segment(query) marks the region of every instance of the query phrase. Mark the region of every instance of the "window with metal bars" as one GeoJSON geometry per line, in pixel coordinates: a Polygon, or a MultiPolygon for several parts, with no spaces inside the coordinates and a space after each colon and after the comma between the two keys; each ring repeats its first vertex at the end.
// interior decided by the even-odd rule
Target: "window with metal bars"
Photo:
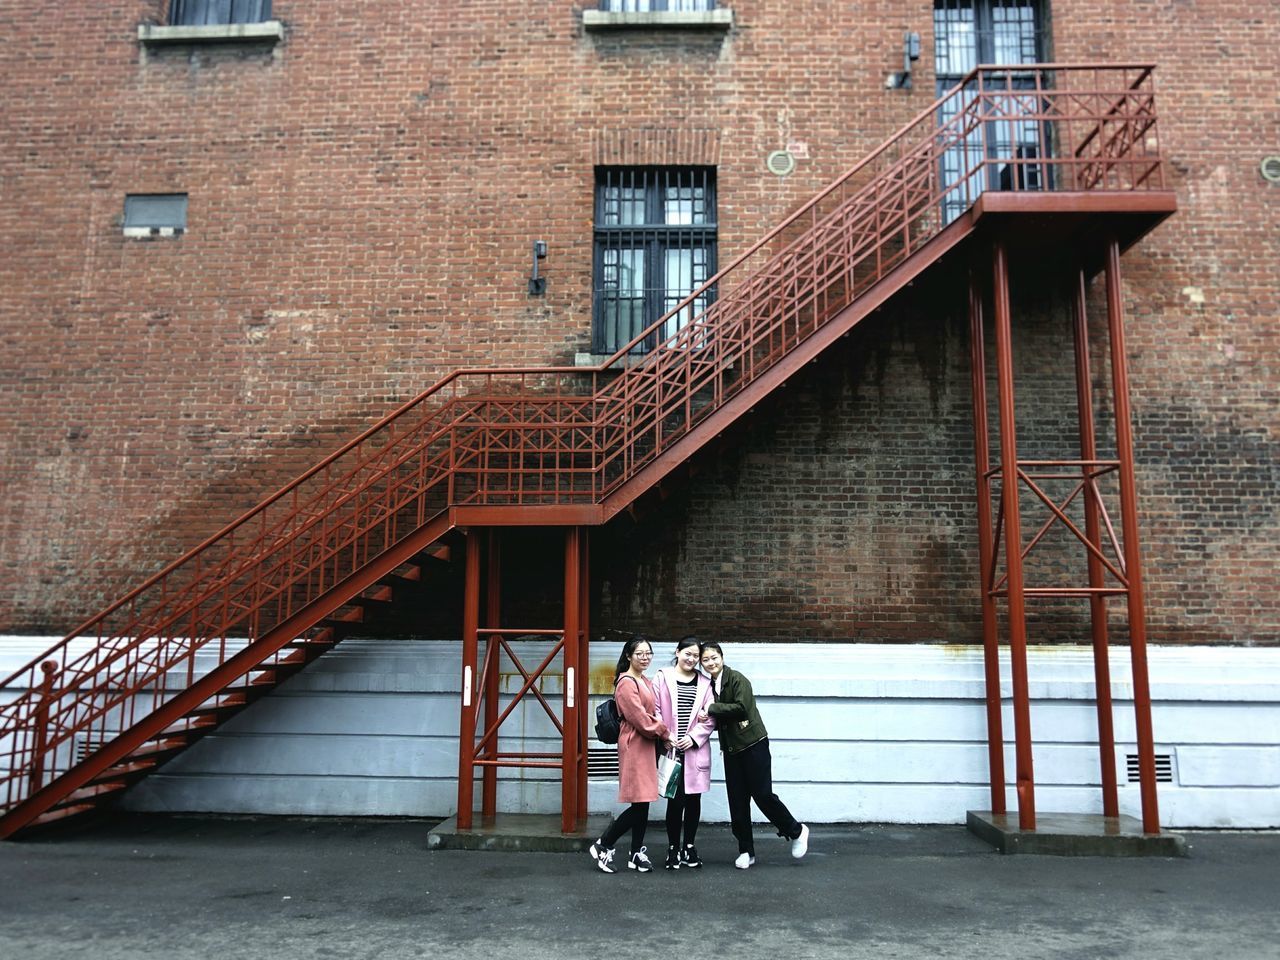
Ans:
{"type": "MultiPolygon", "coordinates": [[[[1044,62],[1047,52],[1046,10],[1042,0],[934,0],[935,72],[939,98],[980,64],[1011,65],[1044,62]]],[[[955,184],[943,200],[945,220],[951,221],[985,189],[1041,190],[1046,188],[1043,167],[1025,162],[991,167],[984,182],[981,172],[984,160],[1007,158],[1023,161],[1046,154],[1046,131],[1036,121],[988,123],[986,129],[943,153],[941,176],[944,184],[955,184]]],[[[939,122],[945,124],[972,102],[965,93],[948,99],[941,110],[939,122]]],[[[1011,90],[1034,88],[1034,77],[1014,71],[1008,77],[1011,90]]],[[[1011,100],[1012,109],[1017,110],[1016,100],[1011,100]]]]}
{"type": "Polygon", "coordinates": [[[168,24],[176,26],[191,26],[224,25],[242,23],[258,23],[271,19],[271,0],[171,0],[168,24]]]}
{"type": "Polygon", "coordinates": [[[599,10],[610,12],[694,12],[709,11],[716,8],[716,0],[599,0],[599,10]]]}
{"type": "MultiPolygon", "coordinates": [[[[593,353],[610,354],[622,348],[706,282],[716,272],[716,218],[715,169],[710,167],[598,167],[596,171],[593,289],[593,353]]],[[[711,294],[700,296],[630,350],[644,353],[674,335],[709,305],[711,294]]]]}

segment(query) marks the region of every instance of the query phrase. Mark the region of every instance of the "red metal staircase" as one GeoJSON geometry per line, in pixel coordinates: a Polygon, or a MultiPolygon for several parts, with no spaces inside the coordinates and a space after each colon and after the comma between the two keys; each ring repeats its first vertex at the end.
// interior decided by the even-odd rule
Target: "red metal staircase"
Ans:
{"type": "MultiPolygon", "coordinates": [[[[456,526],[551,525],[578,528],[607,522],[943,256],[1003,217],[1097,217],[1127,246],[1172,210],[1158,147],[1151,66],[1032,65],[978,69],[599,368],[464,369],[443,379],[77,629],[2,683],[17,698],[0,708],[0,835],[88,810],[109,799],[336,644],[367,604],[391,602],[456,526]],[[632,366],[628,352],[677,317],[681,329],[632,366]]],[[[566,810],[586,789],[569,772],[585,766],[585,712],[565,715],[566,810]]],[[[567,594],[565,635],[586,633],[585,614],[567,594]]],[[[586,573],[585,547],[575,544],[565,566],[586,573]]],[[[463,741],[474,736],[475,705],[464,708],[463,741]]],[[[463,779],[471,762],[488,762],[463,744],[463,779]]],[[[473,613],[466,628],[473,638],[482,631],[473,613]]]]}

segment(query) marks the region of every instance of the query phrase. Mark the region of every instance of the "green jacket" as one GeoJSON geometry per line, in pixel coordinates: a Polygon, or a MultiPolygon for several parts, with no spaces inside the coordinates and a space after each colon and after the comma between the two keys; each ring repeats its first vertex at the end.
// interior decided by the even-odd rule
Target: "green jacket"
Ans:
{"type": "Polygon", "coordinates": [[[722,671],[719,691],[715,702],[708,706],[708,713],[715,720],[721,748],[726,754],[735,754],[767,737],[767,732],[756,706],[750,681],[742,674],[726,666],[722,671]]]}

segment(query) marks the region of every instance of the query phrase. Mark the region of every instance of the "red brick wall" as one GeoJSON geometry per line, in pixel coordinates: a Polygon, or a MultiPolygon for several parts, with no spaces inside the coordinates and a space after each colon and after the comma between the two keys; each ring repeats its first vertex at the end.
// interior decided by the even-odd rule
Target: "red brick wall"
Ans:
{"type": "MultiPolygon", "coordinates": [[[[577,4],[555,1],[274,3],[288,36],[278,47],[139,48],[136,25],[163,17],[159,0],[115,1],[43,19],[0,9],[4,36],[0,228],[0,481],[0,629],[61,631],[207,535],[378,416],[458,365],[569,363],[589,343],[592,167],[603,150],[717,154],[722,263],[932,101],[930,3],[732,1],[738,26],[723,34],[584,34],[577,4]],[[119,227],[125,193],[189,191],[189,232],[179,240],[126,241],[119,227]],[[914,91],[884,91],[907,28],[926,38],[914,91]],[[787,179],[766,172],[763,157],[790,141],[807,142],[811,156],[787,179]],[[526,295],[531,240],[548,240],[546,298],[526,295]]],[[[597,535],[598,624],[772,638],[974,640],[977,610],[966,336],[955,290],[934,286],[887,310],[761,413],[758,423],[636,528],[624,521],[597,535]]],[[[1258,176],[1257,160],[1278,147],[1274,56],[1280,17],[1259,6],[1057,0],[1053,31],[1058,59],[1158,60],[1163,133],[1182,210],[1125,260],[1153,638],[1261,643],[1277,639],[1274,319],[1278,189],[1258,176]]],[[[1036,388],[1022,403],[1038,437],[1071,438],[1064,300],[1023,290],[1021,365],[1036,388]]],[[[1077,609],[1047,611],[1038,637],[1073,639],[1081,621],[1077,609]]]]}

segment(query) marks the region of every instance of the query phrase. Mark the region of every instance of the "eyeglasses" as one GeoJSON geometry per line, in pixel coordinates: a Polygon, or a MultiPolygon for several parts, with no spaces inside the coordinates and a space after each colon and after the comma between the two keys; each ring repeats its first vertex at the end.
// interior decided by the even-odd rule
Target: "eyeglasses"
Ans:
{"type": "Polygon", "coordinates": [[[645,652],[635,651],[632,655],[633,657],[642,658],[652,658],[653,655],[652,652],[645,652]]]}

